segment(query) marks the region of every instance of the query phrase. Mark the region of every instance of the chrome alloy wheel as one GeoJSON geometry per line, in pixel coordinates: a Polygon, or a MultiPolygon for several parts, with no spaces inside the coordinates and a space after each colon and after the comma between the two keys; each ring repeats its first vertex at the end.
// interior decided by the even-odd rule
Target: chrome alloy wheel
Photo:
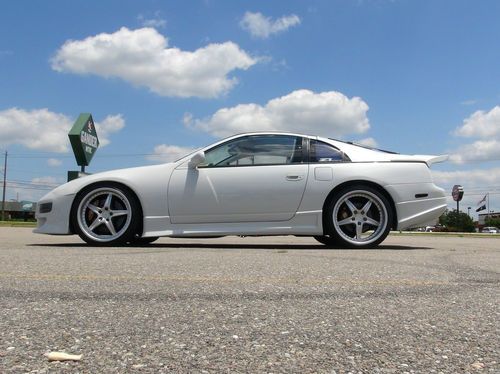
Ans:
{"type": "Polygon", "coordinates": [[[91,191],[86,195],[81,200],[77,210],[77,222],[83,234],[95,241],[105,243],[118,239],[123,235],[130,225],[132,217],[132,208],[128,199],[120,190],[110,187],[103,187],[91,191]]]}
{"type": "Polygon", "coordinates": [[[389,222],[387,209],[383,201],[374,193],[364,190],[356,190],[348,192],[338,199],[333,208],[333,221],[334,229],[342,239],[354,246],[360,246],[369,244],[376,241],[384,235],[389,222]]]}

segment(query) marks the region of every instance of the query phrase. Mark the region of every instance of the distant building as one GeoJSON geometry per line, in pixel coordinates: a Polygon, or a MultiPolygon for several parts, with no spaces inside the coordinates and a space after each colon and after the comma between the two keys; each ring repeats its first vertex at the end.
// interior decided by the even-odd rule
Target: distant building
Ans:
{"type": "Polygon", "coordinates": [[[485,225],[486,225],[486,220],[487,218],[500,219],[500,212],[493,212],[491,213],[480,213],[478,216],[478,225],[481,227],[485,225]]]}
{"type": "MultiPolygon", "coordinates": [[[[26,220],[35,218],[36,207],[36,203],[28,201],[5,201],[5,219],[24,219],[26,220]]],[[[0,211],[1,213],[2,203],[0,200],[0,211]]]]}

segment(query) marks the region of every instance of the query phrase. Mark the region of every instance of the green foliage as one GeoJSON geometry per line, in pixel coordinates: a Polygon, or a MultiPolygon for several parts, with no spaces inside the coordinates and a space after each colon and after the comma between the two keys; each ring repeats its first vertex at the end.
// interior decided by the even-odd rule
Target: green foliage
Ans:
{"type": "Polygon", "coordinates": [[[500,218],[486,218],[485,222],[485,226],[491,226],[500,228],[500,218]]]}
{"type": "Polygon", "coordinates": [[[472,219],[468,214],[462,212],[458,212],[455,210],[451,211],[446,211],[439,219],[440,224],[447,227],[449,232],[475,232],[475,225],[472,219]]]}

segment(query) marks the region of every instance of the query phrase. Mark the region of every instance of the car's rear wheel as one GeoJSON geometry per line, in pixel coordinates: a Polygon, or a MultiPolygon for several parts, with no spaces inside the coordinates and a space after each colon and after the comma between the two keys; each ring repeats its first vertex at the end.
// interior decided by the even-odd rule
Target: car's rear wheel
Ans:
{"type": "Polygon", "coordinates": [[[150,244],[159,239],[159,237],[142,237],[138,238],[134,238],[131,244],[141,245],[145,245],[150,244]]]}
{"type": "Polygon", "coordinates": [[[314,237],[318,242],[328,246],[331,247],[336,246],[338,245],[334,238],[330,236],[326,235],[321,235],[323,236],[314,236],[314,237]]]}
{"type": "Polygon", "coordinates": [[[384,195],[376,189],[362,185],[358,185],[348,187],[336,193],[334,197],[327,206],[326,219],[326,233],[339,246],[343,246],[351,248],[371,248],[376,246],[386,238],[390,230],[393,214],[390,203],[384,195]]]}
{"type": "Polygon", "coordinates": [[[76,232],[83,240],[90,244],[97,245],[120,245],[132,241],[139,230],[142,217],[139,203],[134,195],[124,187],[120,185],[112,183],[106,183],[93,186],[82,191],[77,197],[73,206],[72,215],[73,224],[76,232]]]}

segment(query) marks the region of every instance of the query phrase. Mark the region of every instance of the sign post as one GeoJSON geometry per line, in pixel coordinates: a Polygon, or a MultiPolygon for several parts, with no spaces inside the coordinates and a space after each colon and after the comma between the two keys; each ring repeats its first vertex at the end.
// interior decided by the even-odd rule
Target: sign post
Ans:
{"type": "Polygon", "coordinates": [[[460,185],[454,185],[452,190],[452,194],[453,200],[457,202],[457,213],[459,213],[459,203],[462,199],[464,194],[464,190],[462,186],[460,185]]]}
{"type": "Polygon", "coordinates": [[[68,181],[77,178],[82,174],[85,174],[85,167],[89,165],[95,153],[99,146],[99,142],[92,116],[90,113],[81,113],[77,119],[68,134],[69,139],[78,165],[81,166],[80,172],[76,171],[68,171],[68,181]]]}

